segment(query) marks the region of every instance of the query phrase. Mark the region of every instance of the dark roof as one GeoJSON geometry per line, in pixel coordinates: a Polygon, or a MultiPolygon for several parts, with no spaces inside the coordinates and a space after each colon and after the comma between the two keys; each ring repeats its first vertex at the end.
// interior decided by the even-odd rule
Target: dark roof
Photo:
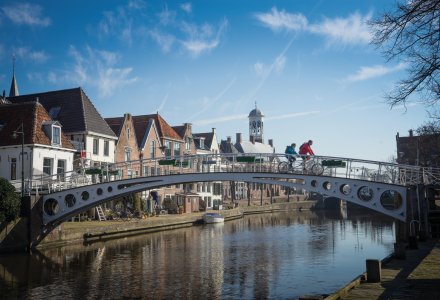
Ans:
{"type": "Polygon", "coordinates": [[[77,88],[31,94],[7,98],[13,103],[20,103],[32,101],[37,101],[41,103],[54,120],[58,120],[62,124],[64,132],[67,133],[85,132],[89,131],[113,137],[115,137],[115,135],[96,109],[90,100],[81,88],[77,88]]]}
{"type": "Polygon", "coordinates": [[[137,139],[138,140],[138,144],[142,149],[142,142],[148,128],[148,123],[149,125],[150,120],[154,120],[160,138],[165,138],[183,142],[182,138],[179,135],[159,114],[152,114],[150,115],[132,116],[137,139]]]}
{"type": "Polygon", "coordinates": [[[249,117],[263,117],[263,115],[260,109],[256,108],[254,109],[249,113],[249,117]]]}
{"type": "Polygon", "coordinates": [[[107,123],[116,136],[119,137],[122,128],[124,123],[124,117],[115,117],[113,118],[106,118],[104,119],[107,123]]]}
{"type": "Polygon", "coordinates": [[[205,149],[201,149],[203,150],[207,150],[211,149],[214,133],[213,132],[209,132],[207,133],[193,133],[194,140],[198,149],[200,149],[199,141],[200,140],[196,139],[201,137],[204,138],[205,142],[204,141],[205,149]]]}
{"type": "Polygon", "coordinates": [[[221,140],[220,147],[220,152],[223,153],[228,153],[232,154],[235,153],[239,153],[239,152],[232,143],[233,142],[224,141],[226,140],[221,140]]]}
{"type": "MultiPolygon", "coordinates": [[[[34,144],[51,145],[50,139],[46,134],[43,128],[43,122],[51,122],[52,120],[42,105],[36,102],[26,102],[28,103],[14,104],[10,104],[0,105],[0,146],[17,145],[21,145],[21,137],[13,139],[12,135],[15,130],[21,131],[20,127],[23,123],[24,140],[24,144],[34,144]]],[[[62,130],[61,140],[63,148],[75,149],[65,135],[62,130]]]]}
{"type": "Polygon", "coordinates": [[[175,131],[180,137],[182,139],[184,139],[186,130],[186,126],[184,125],[180,125],[182,126],[172,126],[172,127],[175,131]]]}

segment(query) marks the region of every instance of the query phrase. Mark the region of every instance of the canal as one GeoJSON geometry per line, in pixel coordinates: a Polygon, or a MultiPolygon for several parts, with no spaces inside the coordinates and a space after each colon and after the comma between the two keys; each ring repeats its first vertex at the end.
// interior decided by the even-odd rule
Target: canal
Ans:
{"type": "Polygon", "coordinates": [[[293,299],[306,294],[329,294],[339,289],[365,270],[365,258],[383,258],[392,252],[394,240],[394,224],[392,220],[370,212],[320,213],[303,212],[252,215],[222,224],[204,225],[84,245],[76,245],[37,252],[30,255],[14,254],[0,256],[0,298],[7,299],[197,299],[293,299]]]}

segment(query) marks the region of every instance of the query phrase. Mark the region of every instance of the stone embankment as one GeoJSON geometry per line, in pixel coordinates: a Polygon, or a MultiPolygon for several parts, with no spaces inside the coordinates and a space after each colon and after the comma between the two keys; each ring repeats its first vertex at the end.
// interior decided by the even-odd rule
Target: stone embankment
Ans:
{"type": "Polygon", "coordinates": [[[314,298],[317,299],[334,300],[339,299],[354,299],[358,300],[367,299],[440,299],[440,242],[437,238],[426,242],[419,242],[417,249],[406,249],[406,259],[398,259],[391,256],[382,261],[381,278],[381,282],[368,282],[367,274],[365,273],[356,278],[346,286],[335,293],[326,297],[314,298]]]}
{"type": "MultiPolygon", "coordinates": [[[[135,235],[174,229],[192,226],[201,223],[203,219],[204,212],[196,212],[198,213],[180,214],[168,214],[142,219],[132,219],[128,221],[96,221],[74,222],[66,222],[62,224],[54,230],[39,244],[37,248],[49,248],[62,246],[74,243],[86,243],[135,235]]],[[[316,201],[300,201],[298,202],[277,203],[260,206],[250,206],[242,205],[236,208],[217,211],[225,217],[225,221],[240,218],[244,215],[249,214],[277,212],[278,211],[311,209],[316,205],[316,201]]]]}

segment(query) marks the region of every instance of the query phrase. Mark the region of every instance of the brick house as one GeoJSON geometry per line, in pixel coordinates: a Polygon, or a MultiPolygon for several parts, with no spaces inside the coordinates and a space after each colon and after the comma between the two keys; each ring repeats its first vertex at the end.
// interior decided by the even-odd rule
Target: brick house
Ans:
{"type": "Polygon", "coordinates": [[[417,136],[413,134],[413,130],[409,130],[409,136],[404,137],[399,135],[399,133],[396,134],[397,156],[397,163],[402,164],[417,165],[425,167],[431,167],[440,168],[440,134],[434,134],[417,136]]]}

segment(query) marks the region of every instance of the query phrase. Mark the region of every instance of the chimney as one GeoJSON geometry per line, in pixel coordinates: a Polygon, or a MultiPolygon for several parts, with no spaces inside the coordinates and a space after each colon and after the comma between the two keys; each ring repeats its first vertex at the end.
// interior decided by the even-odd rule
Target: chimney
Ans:
{"type": "Polygon", "coordinates": [[[192,132],[192,123],[184,123],[184,126],[189,130],[187,131],[192,132]]]}
{"type": "Polygon", "coordinates": [[[270,139],[269,138],[268,143],[273,149],[273,139],[270,139]]]}
{"type": "Polygon", "coordinates": [[[237,144],[241,144],[242,142],[242,134],[240,133],[236,133],[236,142],[237,144]]]}
{"type": "Polygon", "coordinates": [[[216,128],[212,128],[212,133],[215,134],[216,134],[216,128]]]}
{"type": "Polygon", "coordinates": [[[250,140],[252,144],[255,144],[255,136],[250,136],[250,140]]]}
{"type": "Polygon", "coordinates": [[[413,137],[413,131],[411,128],[409,131],[409,136],[412,137],[413,137]]]}
{"type": "Polygon", "coordinates": [[[36,97],[36,102],[39,103],[39,97],[36,97]]]}
{"type": "Polygon", "coordinates": [[[232,136],[228,136],[227,138],[227,142],[230,143],[232,142],[231,137],[232,136]]]}

